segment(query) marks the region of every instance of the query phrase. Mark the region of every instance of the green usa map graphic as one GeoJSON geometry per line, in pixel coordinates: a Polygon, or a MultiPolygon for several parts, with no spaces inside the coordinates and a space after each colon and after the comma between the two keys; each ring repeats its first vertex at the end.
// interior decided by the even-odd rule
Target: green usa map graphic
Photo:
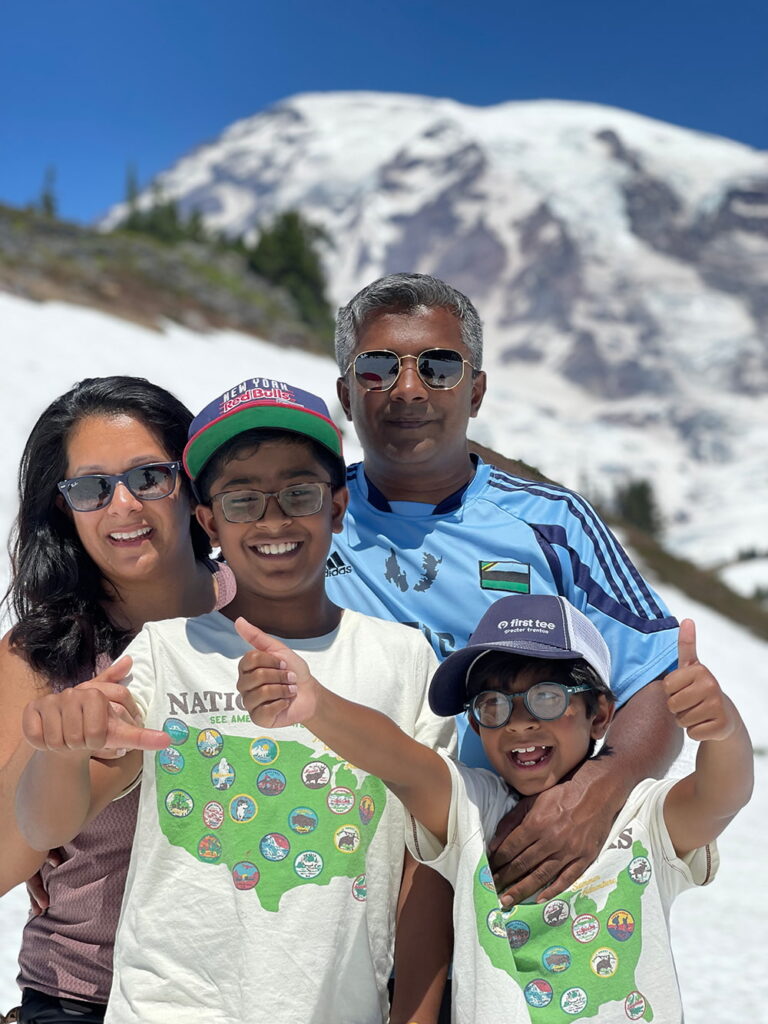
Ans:
{"type": "Polygon", "coordinates": [[[155,755],[157,808],[161,828],[168,841],[205,864],[225,865],[231,873],[233,886],[248,898],[257,897],[265,910],[278,912],[282,895],[301,885],[326,885],[337,876],[350,878],[350,898],[366,900],[365,857],[387,801],[383,782],[354,768],[323,747],[321,753],[296,740],[281,741],[269,736],[246,737],[225,735],[215,728],[192,731],[182,719],[170,718],[162,726],[171,737],[171,745],[155,755]]]}
{"type": "MultiPolygon", "coordinates": [[[[481,858],[475,873],[474,897],[478,940],[494,966],[514,977],[524,992],[532,1023],[592,1018],[606,1002],[621,1006],[627,1021],[653,1021],[652,1005],[636,987],[635,973],[641,950],[641,904],[643,891],[651,876],[652,867],[648,852],[638,840],[627,853],[626,866],[618,874],[601,909],[589,894],[589,879],[578,889],[568,890],[544,904],[521,904],[505,911],[500,907],[486,857],[481,858]]],[[[603,895],[607,884],[598,877],[591,880],[603,895]]]]}

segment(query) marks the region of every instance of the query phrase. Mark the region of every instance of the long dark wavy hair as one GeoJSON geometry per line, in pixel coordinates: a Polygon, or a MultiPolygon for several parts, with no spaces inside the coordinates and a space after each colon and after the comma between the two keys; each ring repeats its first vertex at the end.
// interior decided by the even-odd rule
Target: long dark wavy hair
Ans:
{"type": "MultiPolygon", "coordinates": [[[[143,424],[164,445],[171,460],[181,459],[192,414],[174,395],[142,378],[125,376],[84,379],[52,403],[41,415],[28,438],[21,460],[18,479],[19,509],[9,544],[12,571],[11,582],[4,599],[10,605],[16,622],[10,633],[11,646],[36,670],[52,680],[75,682],[95,669],[96,659],[103,653],[114,659],[132,636],[115,625],[105,611],[105,577],[81,544],[71,519],[57,501],[57,483],[66,477],[68,439],[75,425],[89,416],[127,414],[143,424]]],[[[211,551],[208,538],[194,517],[190,517],[191,539],[196,559],[204,561],[211,551]]]]}

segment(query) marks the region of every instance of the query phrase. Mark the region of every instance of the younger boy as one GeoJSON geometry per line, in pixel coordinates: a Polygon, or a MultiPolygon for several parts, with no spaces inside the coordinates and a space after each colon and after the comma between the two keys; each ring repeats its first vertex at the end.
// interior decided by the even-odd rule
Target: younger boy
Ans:
{"type": "Polygon", "coordinates": [[[297,655],[243,622],[237,627],[259,652],[248,654],[249,673],[242,672],[238,686],[254,722],[276,726],[301,722],[352,761],[382,778],[412,814],[408,843],[415,856],[440,871],[455,887],[454,1020],[464,1024],[585,1019],[606,1024],[629,1020],[679,1023],[681,1008],[668,934],[668,910],[674,896],[687,887],[710,882],[718,865],[714,839],[750,797],[752,781],[751,744],[738,712],[696,657],[693,623],[687,620],[680,628],[679,667],[665,678],[669,709],[693,739],[701,740],[695,771],[684,780],[645,781],[634,789],[593,866],[569,890],[545,902],[506,906],[499,904],[485,853],[498,821],[522,794],[533,795],[548,789],[579,766],[607,731],[613,714],[609,651],[592,622],[560,596],[519,596],[503,598],[488,609],[464,650],[453,653],[436,671],[430,687],[430,706],[446,717],[467,709],[471,726],[479,735],[494,772],[458,765],[413,741],[375,711],[350,704],[319,685],[297,655]]]}
{"type": "Polygon", "coordinates": [[[240,660],[248,648],[232,624],[241,615],[285,639],[332,689],[375,707],[428,744],[449,744],[453,729],[427,709],[426,687],[437,662],[419,631],[338,608],[325,594],[324,577],[332,533],[339,531],[347,500],[340,436],[322,400],[284,383],[257,378],[245,381],[214,401],[193,421],[183,459],[201,500],[196,515],[236,577],[237,595],[220,613],[148,624],[127,649],[133,666],[126,682],[143,715],[143,730],[121,722],[98,687],[89,684],[32,703],[24,714],[25,737],[38,749],[18,788],[17,813],[31,843],[42,850],[61,844],[143,772],[139,819],[115,949],[114,979],[106,1021],[148,1024],[253,1021],[371,1024],[384,1020],[395,912],[405,848],[399,811],[379,780],[348,764],[301,725],[278,732],[254,728],[235,687],[240,660]],[[100,747],[130,748],[126,757],[100,765],[89,756],[100,747]]]}

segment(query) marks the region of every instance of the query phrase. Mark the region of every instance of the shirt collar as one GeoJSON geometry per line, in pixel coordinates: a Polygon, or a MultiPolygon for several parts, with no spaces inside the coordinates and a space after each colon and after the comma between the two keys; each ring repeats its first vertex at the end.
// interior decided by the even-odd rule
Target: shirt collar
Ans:
{"type": "MultiPolygon", "coordinates": [[[[448,514],[456,510],[461,506],[463,498],[474,478],[474,474],[463,486],[442,500],[432,508],[431,515],[443,515],[448,514]]],[[[379,511],[389,513],[393,511],[389,502],[380,490],[372,483],[363,470],[367,491],[367,497],[370,504],[379,511]]],[[[476,473],[479,462],[478,456],[474,453],[469,453],[476,473]]]]}

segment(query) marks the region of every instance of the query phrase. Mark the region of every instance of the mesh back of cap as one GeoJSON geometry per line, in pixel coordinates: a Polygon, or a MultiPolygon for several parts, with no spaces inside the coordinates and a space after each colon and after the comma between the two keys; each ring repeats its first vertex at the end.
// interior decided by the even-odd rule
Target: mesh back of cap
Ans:
{"type": "Polygon", "coordinates": [[[595,670],[606,685],[610,687],[611,683],[611,662],[610,653],[602,636],[596,627],[583,613],[562,601],[571,635],[571,645],[573,649],[582,652],[585,659],[595,670]]]}

